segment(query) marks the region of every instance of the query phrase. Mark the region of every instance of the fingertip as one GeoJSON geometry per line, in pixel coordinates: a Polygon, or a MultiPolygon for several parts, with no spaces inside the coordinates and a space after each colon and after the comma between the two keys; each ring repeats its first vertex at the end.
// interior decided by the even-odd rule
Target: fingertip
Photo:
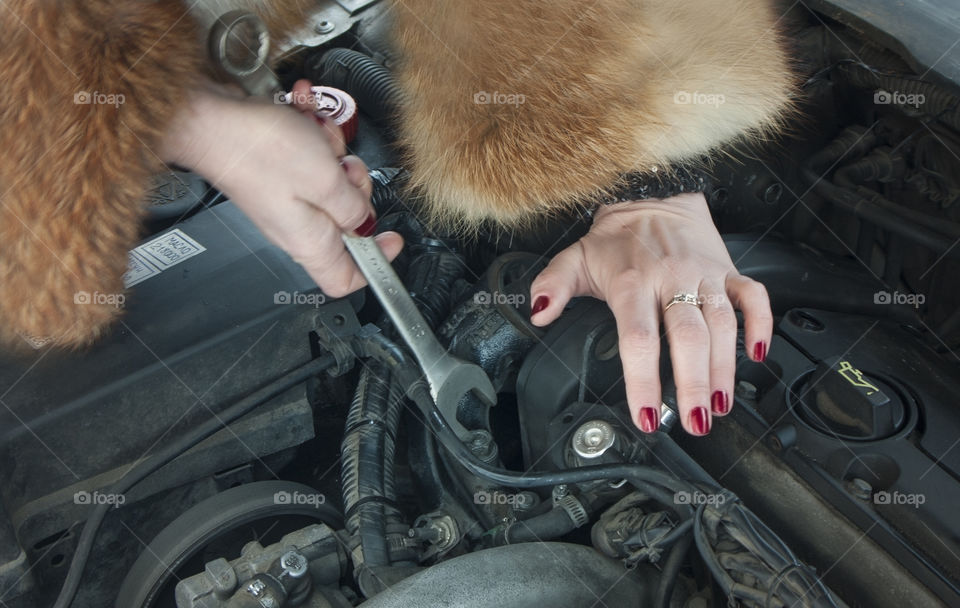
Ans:
{"type": "Polygon", "coordinates": [[[660,424],[660,408],[653,406],[641,406],[634,416],[634,420],[637,427],[643,432],[648,434],[656,432],[659,428],[660,424]]]}
{"type": "Polygon", "coordinates": [[[292,103],[293,107],[302,112],[312,112],[316,109],[316,104],[313,100],[313,95],[310,81],[306,79],[301,79],[296,81],[291,89],[292,103]]]}
{"type": "Polygon", "coordinates": [[[568,301],[560,296],[547,293],[540,293],[532,297],[531,312],[531,322],[536,326],[540,327],[548,325],[557,319],[568,301]]]}
{"type": "Polygon", "coordinates": [[[710,433],[712,425],[712,419],[709,410],[703,406],[698,406],[691,409],[686,418],[683,425],[687,432],[695,436],[705,436],[710,433]]]}

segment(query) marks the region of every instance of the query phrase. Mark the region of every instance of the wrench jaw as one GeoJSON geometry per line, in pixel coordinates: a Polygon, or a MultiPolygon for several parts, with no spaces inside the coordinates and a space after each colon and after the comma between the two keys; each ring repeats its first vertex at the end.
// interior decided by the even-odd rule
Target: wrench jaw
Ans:
{"type": "Polygon", "coordinates": [[[451,355],[438,340],[389,262],[373,238],[343,234],[343,242],[367,280],[370,288],[379,300],[422,369],[434,401],[448,423],[461,439],[467,438],[469,431],[459,423],[456,416],[460,400],[473,390],[487,406],[496,405],[496,392],[489,378],[482,368],[451,355]]]}
{"type": "Polygon", "coordinates": [[[448,354],[429,369],[423,369],[433,397],[437,406],[449,425],[461,439],[466,439],[470,432],[457,419],[458,406],[463,397],[472,391],[486,406],[493,407],[497,402],[497,393],[488,377],[480,366],[466,362],[448,354]]]}

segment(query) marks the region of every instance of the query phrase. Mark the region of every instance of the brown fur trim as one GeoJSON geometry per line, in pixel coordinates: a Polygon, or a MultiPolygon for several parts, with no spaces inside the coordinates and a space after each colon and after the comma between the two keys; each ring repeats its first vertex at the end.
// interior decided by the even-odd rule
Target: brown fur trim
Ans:
{"type": "Polygon", "coordinates": [[[738,138],[760,139],[776,131],[792,105],[794,79],[781,43],[777,17],[767,0],[484,0],[480,1],[394,0],[395,41],[400,59],[399,78],[404,95],[399,123],[414,187],[422,193],[429,216],[451,228],[474,228],[481,223],[521,224],[547,213],[564,210],[610,186],[620,175],[692,160],[738,138]]]}
{"type": "Polygon", "coordinates": [[[6,92],[0,105],[0,337],[21,344],[17,334],[48,337],[63,345],[82,345],[97,336],[120,312],[112,305],[75,303],[78,292],[113,294],[123,292],[122,276],[127,266],[127,252],[138,239],[143,194],[151,174],[163,165],[154,153],[163,130],[186,97],[200,64],[196,30],[184,7],[177,2],[141,0],[119,2],[104,0],[9,0],[0,9],[0,23],[5,33],[0,44],[6,92]]]}

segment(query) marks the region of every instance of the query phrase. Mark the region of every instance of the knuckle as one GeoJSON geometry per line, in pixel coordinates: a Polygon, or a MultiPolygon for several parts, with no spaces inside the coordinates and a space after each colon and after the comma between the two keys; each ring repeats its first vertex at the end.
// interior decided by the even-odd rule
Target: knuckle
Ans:
{"type": "Polygon", "coordinates": [[[669,326],[668,330],[671,337],[683,343],[697,346],[706,345],[708,341],[708,334],[705,322],[701,319],[684,319],[669,326]]]}
{"type": "Polygon", "coordinates": [[[725,333],[732,333],[737,331],[738,325],[737,317],[731,307],[727,306],[711,312],[709,316],[710,327],[711,331],[717,331],[725,333]]]}
{"type": "Polygon", "coordinates": [[[768,302],[769,298],[767,290],[763,284],[756,281],[751,280],[744,286],[744,294],[747,299],[762,302],[768,302]]]}
{"type": "Polygon", "coordinates": [[[710,369],[710,376],[714,386],[723,387],[733,386],[735,377],[735,370],[733,367],[723,364],[712,365],[710,369]]]}
{"type": "Polygon", "coordinates": [[[615,283],[621,291],[629,293],[635,293],[645,289],[649,283],[649,279],[645,272],[636,268],[629,268],[618,272],[615,278],[615,283]]]}
{"type": "Polygon", "coordinates": [[[621,350],[626,353],[646,353],[652,350],[659,351],[659,334],[651,328],[646,326],[635,326],[621,332],[619,339],[621,350]]]}
{"type": "Polygon", "coordinates": [[[709,393],[710,387],[706,381],[697,379],[698,380],[688,380],[678,384],[677,388],[678,394],[678,399],[683,402],[693,401],[699,404],[702,400],[704,395],[709,393]]]}

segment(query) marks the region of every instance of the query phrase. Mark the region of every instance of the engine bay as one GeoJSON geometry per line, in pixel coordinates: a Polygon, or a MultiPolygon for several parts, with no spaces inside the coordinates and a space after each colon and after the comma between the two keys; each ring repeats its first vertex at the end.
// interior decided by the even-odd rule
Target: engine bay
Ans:
{"type": "Polygon", "coordinates": [[[438,409],[389,317],[367,289],[336,300],[324,295],[298,265],[266,239],[236,206],[194,174],[175,170],[156,178],[145,241],[131,253],[123,320],[92,349],[64,353],[37,342],[33,354],[0,353],[0,450],[5,460],[0,487],[0,607],[59,607],[56,597],[74,579],[76,608],[531,606],[944,606],[960,604],[960,373],[960,291],[956,287],[960,231],[960,59],[954,46],[933,66],[916,45],[843,3],[800,3],[786,13],[804,86],[803,114],[783,140],[717,160],[705,195],[737,269],[766,285],[777,320],[767,361],[752,363],[739,342],[735,405],[706,438],[690,437],[677,427],[669,356],[660,356],[664,398],[661,431],[645,436],[629,419],[614,317],[604,302],[580,297],[547,329],[530,324],[530,284],[552,256],[587,232],[590,218],[557,218],[531,232],[491,232],[466,239],[436,232],[419,221],[389,119],[396,95],[382,5],[364,1],[329,3],[302,36],[280,47],[279,76],[287,87],[300,78],[350,94],[360,111],[352,151],[370,167],[380,228],[401,232],[407,245],[394,266],[430,327],[450,354],[481,367],[498,394],[494,407],[469,394],[454,408],[438,409]]]}

